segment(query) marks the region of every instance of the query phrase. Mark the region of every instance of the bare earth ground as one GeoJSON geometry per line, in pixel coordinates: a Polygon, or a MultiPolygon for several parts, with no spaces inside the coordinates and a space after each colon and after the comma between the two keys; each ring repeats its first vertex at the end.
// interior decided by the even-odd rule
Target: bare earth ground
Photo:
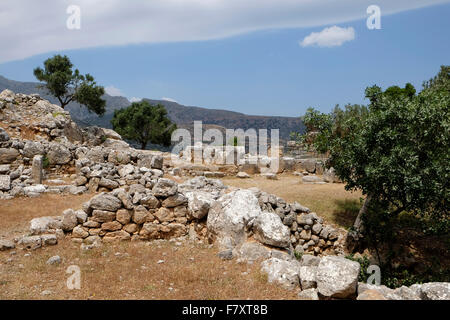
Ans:
{"type": "MultiPolygon", "coordinates": [[[[167,242],[140,242],[106,243],[100,248],[89,251],[80,251],[80,245],[64,239],[58,245],[28,252],[20,249],[0,253],[0,299],[296,299],[296,293],[282,289],[279,285],[267,283],[267,276],[259,271],[259,262],[252,265],[220,260],[217,256],[217,249],[203,244],[167,242]],[[69,290],[65,284],[69,276],[66,271],[70,265],[78,265],[81,270],[81,290],[69,290]],[[47,265],[46,261],[53,255],[59,255],[62,259],[61,265],[47,265]],[[46,289],[50,295],[41,295],[46,289]]],[[[340,225],[346,225],[352,221],[353,216],[346,218],[345,206],[340,206],[339,201],[357,206],[361,195],[346,192],[342,184],[310,185],[301,184],[299,177],[287,175],[278,180],[268,180],[262,177],[246,179],[225,178],[223,183],[245,188],[255,186],[265,191],[276,194],[290,202],[297,201],[309,207],[327,220],[340,225]]],[[[81,208],[82,203],[91,198],[93,194],[87,194],[80,196],[64,196],[47,194],[37,198],[18,198],[11,200],[0,201],[0,238],[20,235],[27,231],[31,218],[50,215],[60,215],[65,208],[81,208]]]]}
{"type": "Polygon", "coordinates": [[[82,252],[78,245],[66,239],[55,246],[30,252],[31,256],[25,256],[26,251],[16,250],[15,256],[5,252],[0,253],[0,299],[203,299],[296,299],[295,292],[287,291],[276,285],[267,283],[267,277],[259,271],[259,262],[252,265],[238,264],[234,261],[221,261],[216,254],[216,249],[201,245],[194,245],[187,243],[163,242],[134,242],[107,244],[100,248],[82,252]],[[81,290],[68,290],[66,282],[70,275],[65,272],[70,265],[77,265],[81,271],[81,290]],[[58,254],[63,260],[60,265],[46,265],[47,259],[58,254]],[[50,291],[50,295],[41,295],[44,290],[50,291]]]}

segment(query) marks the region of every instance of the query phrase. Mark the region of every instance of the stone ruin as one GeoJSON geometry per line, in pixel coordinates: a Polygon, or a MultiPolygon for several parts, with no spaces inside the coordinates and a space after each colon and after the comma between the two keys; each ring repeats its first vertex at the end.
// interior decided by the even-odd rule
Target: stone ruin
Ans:
{"type": "MultiPolygon", "coordinates": [[[[32,249],[57,244],[60,239],[67,237],[78,243],[83,250],[90,250],[109,241],[149,241],[161,239],[179,239],[215,243],[220,251],[218,255],[223,259],[235,259],[239,262],[253,263],[261,260],[261,270],[268,274],[268,282],[275,282],[291,290],[299,290],[299,299],[399,299],[450,299],[450,283],[431,283],[391,289],[384,286],[374,286],[357,282],[361,267],[358,263],[344,258],[346,231],[327,224],[315,213],[298,203],[289,203],[278,197],[261,191],[256,188],[240,189],[224,186],[221,181],[212,178],[228,175],[269,174],[266,169],[270,166],[268,159],[259,159],[256,165],[244,162],[251,155],[243,155],[237,163],[232,165],[194,164],[188,159],[180,163],[173,163],[171,154],[132,149],[115,131],[95,127],[79,129],[64,110],[35,95],[24,95],[5,90],[0,95],[0,116],[3,126],[0,130],[0,199],[9,199],[15,196],[37,196],[43,192],[79,194],[85,192],[98,192],[78,210],[66,209],[61,216],[35,218],[30,223],[29,234],[15,239],[0,240],[0,251],[17,248],[32,249]],[[41,184],[50,175],[66,177],[72,179],[72,184],[52,185],[41,184]],[[163,177],[166,172],[175,175],[191,175],[197,177],[180,184],[163,177]],[[33,137],[23,138],[24,130],[28,136],[32,133],[33,137]]],[[[313,159],[297,159],[293,157],[282,157],[279,172],[300,172],[304,183],[324,183],[311,178],[320,173],[328,182],[337,182],[333,169],[324,172],[323,163],[313,159]]]]}
{"type": "Polygon", "coordinates": [[[134,184],[108,192],[101,192],[84,204],[81,210],[66,209],[61,216],[34,218],[30,224],[30,234],[12,241],[0,240],[0,250],[12,249],[17,246],[29,249],[58,244],[58,239],[67,237],[80,244],[83,251],[102,246],[102,242],[119,241],[146,241],[169,239],[215,243],[220,251],[218,255],[223,259],[235,259],[239,262],[254,263],[261,260],[261,271],[268,274],[268,282],[275,282],[289,290],[298,290],[299,299],[312,299],[405,300],[450,299],[450,283],[430,283],[394,289],[358,282],[360,271],[359,263],[344,258],[343,244],[346,235],[345,231],[325,224],[315,213],[297,203],[289,204],[273,195],[267,194],[256,189],[238,189],[224,186],[220,180],[197,177],[181,184],[159,177],[151,189],[139,184],[134,184]]]}

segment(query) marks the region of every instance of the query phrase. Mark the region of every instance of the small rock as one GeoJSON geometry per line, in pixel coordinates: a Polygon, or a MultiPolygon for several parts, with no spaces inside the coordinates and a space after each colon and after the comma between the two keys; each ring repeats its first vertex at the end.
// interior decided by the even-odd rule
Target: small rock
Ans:
{"type": "Polygon", "coordinates": [[[56,265],[60,264],[62,260],[60,256],[56,255],[57,256],[53,256],[48,259],[46,263],[50,265],[56,265]]]}

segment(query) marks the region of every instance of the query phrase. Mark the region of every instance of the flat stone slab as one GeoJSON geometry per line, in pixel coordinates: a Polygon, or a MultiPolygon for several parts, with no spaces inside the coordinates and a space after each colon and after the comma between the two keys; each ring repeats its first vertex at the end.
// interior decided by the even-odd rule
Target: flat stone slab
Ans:
{"type": "Polygon", "coordinates": [[[10,190],[11,185],[10,176],[8,175],[0,175],[0,190],[2,191],[6,191],[10,190]]]}

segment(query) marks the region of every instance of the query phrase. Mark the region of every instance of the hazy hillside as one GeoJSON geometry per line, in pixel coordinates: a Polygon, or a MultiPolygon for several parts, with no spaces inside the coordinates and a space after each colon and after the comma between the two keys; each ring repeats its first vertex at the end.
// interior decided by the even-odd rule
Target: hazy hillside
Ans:
{"type": "MultiPolygon", "coordinates": [[[[245,130],[250,128],[261,129],[280,129],[280,139],[288,140],[290,132],[295,131],[304,131],[304,126],[301,120],[295,117],[259,116],[246,115],[241,113],[224,110],[212,109],[190,106],[186,106],[173,102],[158,100],[146,99],[152,103],[160,103],[164,105],[171,120],[183,127],[189,127],[195,119],[207,124],[216,125],[222,127],[236,129],[241,128],[245,130]]],[[[72,117],[81,126],[94,125],[111,128],[110,121],[115,110],[126,107],[131,103],[124,97],[118,97],[105,94],[104,98],[106,101],[106,112],[104,116],[100,117],[93,113],[89,113],[86,108],[82,107],[75,103],[71,103],[66,107],[69,111],[72,117]]],[[[38,93],[43,97],[53,103],[58,104],[57,99],[48,94],[45,90],[38,87],[38,83],[30,82],[22,82],[10,80],[4,77],[0,76],[0,90],[8,89],[25,94],[38,93]]]]}

